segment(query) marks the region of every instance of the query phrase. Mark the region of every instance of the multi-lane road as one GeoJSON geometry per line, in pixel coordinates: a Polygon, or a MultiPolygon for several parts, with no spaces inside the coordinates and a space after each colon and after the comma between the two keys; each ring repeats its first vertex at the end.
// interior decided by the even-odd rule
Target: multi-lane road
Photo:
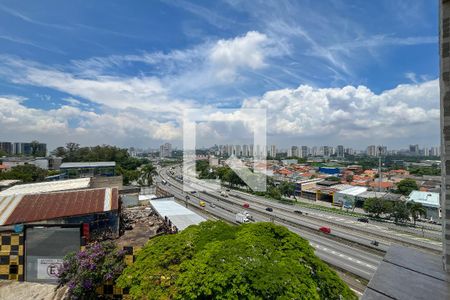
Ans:
{"type": "MultiPolygon", "coordinates": [[[[330,264],[367,280],[370,280],[382,258],[383,255],[381,251],[373,250],[369,248],[371,240],[361,235],[333,229],[333,235],[327,235],[319,232],[318,229],[321,225],[313,222],[305,216],[287,212],[273,206],[273,212],[268,212],[265,205],[249,199],[250,206],[247,210],[251,213],[255,221],[272,221],[284,226],[308,240],[315,249],[316,254],[323,260],[330,264]]],[[[207,192],[198,192],[193,194],[183,192],[182,184],[167,174],[167,168],[160,169],[159,175],[168,183],[160,186],[181,200],[186,201],[186,196],[189,196],[189,204],[199,208],[199,201],[205,201],[207,204],[204,209],[215,217],[235,223],[235,215],[243,210],[242,206],[243,200],[238,197],[230,196],[225,198],[220,196],[220,193],[215,194],[211,191],[207,192]]],[[[383,249],[387,244],[380,243],[379,247],[383,249]]]]}

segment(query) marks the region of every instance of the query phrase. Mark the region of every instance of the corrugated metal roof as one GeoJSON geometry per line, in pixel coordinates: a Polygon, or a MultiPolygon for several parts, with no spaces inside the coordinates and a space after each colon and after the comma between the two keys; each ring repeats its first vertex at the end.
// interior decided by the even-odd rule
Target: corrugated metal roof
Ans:
{"type": "Polygon", "coordinates": [[[55,181],[44,182],[29,184],[20,184],[4,190],[0,192],[0,196],[5,196],[17,194],[32,194],[52,192],[68,190],[72,190],[88,188],[90,185],[90,178],[82,178],[78,179],[74,179],[55,181]]]}
{"type": "Polygon", "coordinates": [[[63,163],[60,165],[60,169],[75,168],[84,168],[103,167],[114,167],[116,166],[116,162],[114,161],[108,161],[104,162],[77,162],[63,163]]]}
{"type": "Polygon", "coordinates": [[[41,221],[81,215],[85,215],[89,214],[118,209],[118,192],[116,188],[104,188],[102,189],[93,189],[67,192],[23,195],[13,195],[0,197],[0,225],[8,225],[41,221]]]}
{"type": "Polygon", "coordinates": [[[336,193],[347,195],[355,196],[363,193],[367,191],[367,189],[366,187],[352,186],[352,187],[339,191],[336,193]]]}
{"type": "Polygon", "coordinates": [[[423,206],[439,208],[440,207],[439,198],[439,193],[430,192],[418,191],[412,191],[408,197],[408,201],[413,201],[417,203],[421,203],[423,206]]]}

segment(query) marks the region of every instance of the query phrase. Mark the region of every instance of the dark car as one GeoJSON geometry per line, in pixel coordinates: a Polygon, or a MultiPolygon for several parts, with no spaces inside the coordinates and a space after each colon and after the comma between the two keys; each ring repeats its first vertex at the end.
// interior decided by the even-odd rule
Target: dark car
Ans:
{"type": "Polygon", "coordinates": [[[266,211],[273,212],[273,209],[271,207],[267,207],[266,210],[266,211]]]}
{"type": "Polygon", "coordinates": [[[357,221],[365,223],[369,223],[369,219],[368,218],[360,217],[362,218],[358,218],[357,221]]]}
{"type": "Polygon", "coordinates": [[[302,211],[296,210],[293,212],[301,215],[304,213],[302,211]]]}

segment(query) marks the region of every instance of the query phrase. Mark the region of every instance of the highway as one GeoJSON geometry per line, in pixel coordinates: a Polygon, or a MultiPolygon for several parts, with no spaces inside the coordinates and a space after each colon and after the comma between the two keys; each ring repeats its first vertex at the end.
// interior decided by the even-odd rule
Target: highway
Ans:
{"type": "MultiPolygon", "coordinates": [[[[382,254],[378,251],[372,251],[366,247],[360,246],[356,247],[356,244],[335,238],[319,232],[316,224],[312,224],[297,215],[291,216],[284,213],[273,215],[268,213],[262,205],[251,204],[251,206],[248,210],[252,215],[255,221],[272,221],[284,226],[308,240],[315,249],[316,255],[329,264],[342,269],[367,280],[370,280],[382,258],[382,254]],[[315,230],[302,227],[301,222],[310,226],[315,226],[315,230]]],[[[197,207],[200,200],[207,202],[205,210],[211,214],[219,218],[230,222],[235,223],[235,214],[244,211],[240,202],[233,203],[227,199],[222,199],[218,196],[207,193],[199,192],[192,194],[183,192],[182,183],[178,182],[166,173],[167,168],[159,169],[159,175],[167,181],[166,185],[159,186],[171,193],[177,198],[186,202],[186,195],[189,195],[189,204],[197,207]]],[[[361,243],[370,243],[368,239],[354,235],[354,239],[361,239],[361,243]]],[[[235,201],[240,201],[237,197],[235,201]]]]}
{"type": "MultiPolygon", "coordinates": [[[[218,191],[214,190],[206,190],[209,195],[241,205],[246,202],[251,204],[251,208],[264,212],[267,207],[271,207],[274,211],[273,214],[286,220],[293,220],[300,225],[311,228],[316,229],[322,226],[328,226],[333,228],[333,235],[338,237],[345,238],[372,248],[371,241],[376,240],[381,244],[377,248],[385,251],[392,243],[400,244],[405,246],[412,247],[435,254],[440,254],[442,250],[442,243],[438,241],[423,238],[416,235],[400,232],[387,227],[383,223],[371,224],[358,222],[356,218],[342,215],[336,215],[302,207],[293,208],[293,206],[272,201],[265,198],[234,190],[230,191],[227,198],[222,197],[218,191]],[[304,213],[300,220],[293,210],[300,210],[304,213]]],[[[175,175],[180,174],[181,170],[178,167],[174,168],[175,175]]],[[[205,190],[205,186],[200,188],[205,190]]]]}

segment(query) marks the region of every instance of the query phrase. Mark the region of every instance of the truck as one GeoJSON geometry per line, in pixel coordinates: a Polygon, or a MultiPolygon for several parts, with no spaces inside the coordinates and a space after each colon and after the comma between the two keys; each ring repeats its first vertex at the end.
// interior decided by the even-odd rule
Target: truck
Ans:
{"type": "Polygon", "coordinates": [[[252,215],[248,212],[247,211],[243,211],[243,213],[247,218],[249,221],[253,221],[254,220],[252,215]]]}
{"type": "Polygon", "coordinates": [[[248,223],[249,221],[248,217],[245,214],[241,213],[237,213],[236,216],[236,222],[241,223],[248,223]]]}

